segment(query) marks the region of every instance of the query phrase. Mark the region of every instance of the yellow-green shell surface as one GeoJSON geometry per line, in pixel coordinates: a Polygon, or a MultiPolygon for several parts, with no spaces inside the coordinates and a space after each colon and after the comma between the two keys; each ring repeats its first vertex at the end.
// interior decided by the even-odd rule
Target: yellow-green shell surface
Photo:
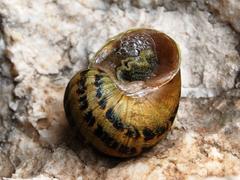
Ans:
{"type": "Polygon", "coordinates": [[[122,157],[129,157],[138,155],[145,149],[153,146],[163,138],[170,128],[177,112],[179,102],[181,86],[179,52],[176,44],[171,38],[164,34],[155,30],[149,29],[135,29],[120,34],[106,43],[104,47],[97,52],[88,69],[78,73],[71,79],[66,89],[64,100],[64,106],[66,114],[70,124],[77,127],[79,131],[95,148],[104,153],[111,156],[122,157]]]}

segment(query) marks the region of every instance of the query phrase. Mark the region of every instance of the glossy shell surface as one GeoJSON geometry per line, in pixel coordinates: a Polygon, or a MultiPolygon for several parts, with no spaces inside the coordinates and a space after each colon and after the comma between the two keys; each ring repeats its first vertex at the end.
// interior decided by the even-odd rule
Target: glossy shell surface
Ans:
{"type": "Polygon", "coordinates": [[[145,149],[152,147],[162,139],[170,129],[176,115],[179,103],[181,89],[180,66],[180,57],[177,45],[170,37],[165,34],[155,30],[149,29],[135,29],[119,34],[111,39],[99,50],[91,61],[88,69],[77,73],[70,81],[66,89],[64,99],[64,106],[67,118],[72,126],[77,127],[82,135],[98,150],[108,155],[118,157],[130,157],[138,155],[145,149]]]}

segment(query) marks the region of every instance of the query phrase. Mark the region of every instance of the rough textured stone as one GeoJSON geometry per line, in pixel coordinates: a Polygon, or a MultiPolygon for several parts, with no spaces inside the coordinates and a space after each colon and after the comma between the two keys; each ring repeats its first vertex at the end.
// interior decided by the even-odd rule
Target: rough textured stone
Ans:
{"type": "Polygon", "coordinates": [[[240,136],[240,95],[239,86],[240,82],[239,36],[239,5],[238,0],[202,1],[177,0],[179,1],[161,0],[145,1],[141,0],[127,1],[59,0],[55,1],[49,0],[36,1],[24,0],[1,0],[0,5],[0,123],[0,176],[9,177],[13,179],[25,178],[32,179],[176,179],[240,179],[240,136]],[[104,156],[94,150],[73,132],[69,128],[64,114],[62,102],[65,87],[70,77],[79,70],[86,68],[92,56],[104,43],[108,38],[130,28],[149,27],[165,32],[175,39],[181,49],[182,59],[181,67],[183,87],[182,98],[178,114],[173,127],[167,137],[154,148],[136,158],[121,160],[104,156]]]}
{"type": "Polygon", "coordinates": [[[4,153],[0,152],[0,177],[10,177],[14,171],[14,168],[8,157],[4,153]]]}
{"type": "Polygon", "coordinates": [[[236,31],[240,32],[240,20],[239,22],[240,16],[240,4],[239,0],[230,0],[232,1],[224,0],[210,0],[208,2],[210,6],[213,10],[217,11],[217,12],[220,16],[221,19],[227,22],[229,22],[236,31]]]}

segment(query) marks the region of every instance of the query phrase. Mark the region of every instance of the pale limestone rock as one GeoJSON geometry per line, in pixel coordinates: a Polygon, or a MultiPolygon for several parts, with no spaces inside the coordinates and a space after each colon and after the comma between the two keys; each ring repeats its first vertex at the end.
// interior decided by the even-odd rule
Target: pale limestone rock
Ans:
{"type": "Polygon", "coordinates": [[[215,10],[220,14],[220,18],[225,21],[229,22],[233,27],[236,31],[240,32],[240,4],[239,0],[209,0],[208,2],[211,8],[215,10]]]}
{"type": "Polygon", "coordinates": [[[72,152],[60,148],[56,149],[52,155],[52,156],[51,160],[46,163],[42,170],[43,173],[46,174],[62,179],[75,179],[81,175],[84,168],[84,166],[79,159],[73,152],[72,152]]]}
{"type": "Polygon", "coordinates": [[[239,5],[238,0],[202,1],[167,0],[159,1],[155,0],[149,1],[138,0],[128,1],[59,0],[55,1],[47,0],[39,1],[21,0],[1,0],[0,5],[0,13],[2,21],[4,42],[0,37],[0,81],[1,85],[0,104],[0,153],[0,162],[4,162],[4,166],[0,165],[0,176],[10,176],[14,179],[26,178],[31,179],[158,179],[238,179],[240,170],[240,109],[239,90],[240,78],[239,73],[240,57],[235,47],[239,44],[238,35],[227,25],[212,19],[213,9],[218,10],[222,20],[231,23],[235,30],[239,31],[239,5]],[[103,156],[84,143],[83,139],[75,137],[74,133],[69,128],[64,113],[62,101],[66,84],[74,73],[87,67],[88,63],[93,55],[104,43],[108,38],[130,28],[149,27],[165,32],[175,39],[181,49],[182,59],[182,65],[181,69],[183,87],[182,98],[177,118],[171,131],[165,139],[152,149],[138,157],[126,160],[120,160],[103,156]]]}
{"type": "MultiPolygon", "coordinates": [[[[17,178],[17,180],[59,180],[57,178],[49,177],[44,175],[40,175],[35,177],[29,178],[17,178]]],[[[6,178],[9,180],[15,180],[15,178],[6,178]]],[[[4,179],[6,179],[5,177],[4,179]]]]}

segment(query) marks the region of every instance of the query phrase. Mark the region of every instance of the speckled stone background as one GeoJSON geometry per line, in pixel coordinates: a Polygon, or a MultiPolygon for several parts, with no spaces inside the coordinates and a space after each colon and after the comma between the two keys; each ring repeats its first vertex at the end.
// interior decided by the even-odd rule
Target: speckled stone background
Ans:
{"type": "Polygon", "coordinates": [[[167,179],[205,179],[209,180],[218,179],[225,179],[236,180],[240,179],[240,35],[240,0],[133,0],[129,1],[119,0],[107,0],[103,1],[87,0],[43,0],[39,1],[23,0],[0,0],[0,177],[7,179],[107,179],[140,179],[158,180],[167,179]],[[82,138],[77,136],[69,127],[65,117],[62,103],[65,86],[69,80],[78,70],[85,69],[94,53],[101,47],[108,38],[130,28],[136,27],[150,27],[167,33],[177,41],[181,50],[182,60],[181,68],[183,85],[181,102],[178,114],[171,131],[165,139],[152,149],[138,157],[124,160],[106,157],[92,149],[82,138]]]}

